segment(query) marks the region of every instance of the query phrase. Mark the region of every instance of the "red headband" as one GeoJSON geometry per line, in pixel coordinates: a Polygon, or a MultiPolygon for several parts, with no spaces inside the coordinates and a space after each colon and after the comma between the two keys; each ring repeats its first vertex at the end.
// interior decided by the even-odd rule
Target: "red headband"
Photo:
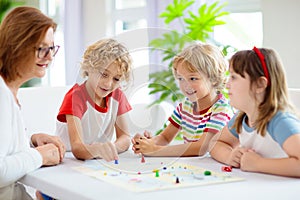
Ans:
{"type": "Polygon", "coordinates": [[[253,49],[253,50],[259,58],[262,65],[262,66],[264,73],[264,74],[268,81],[268,85],[270,85],[270,81],[269,74],[265,61],[265,57],[264,56],[259,49],[254,46],[253,49]]]}

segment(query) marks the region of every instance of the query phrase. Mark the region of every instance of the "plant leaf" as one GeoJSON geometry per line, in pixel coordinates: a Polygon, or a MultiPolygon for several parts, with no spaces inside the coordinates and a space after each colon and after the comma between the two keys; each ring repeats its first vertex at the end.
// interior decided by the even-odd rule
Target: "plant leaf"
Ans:
{"type": "Polygon", "coordinates": [[[173,0],[173,3],[168,5],[166,8],[165,12],[163,12],[158,16],[165,19],[165,23],[168,24],[175,19],[183,16],[184,15],[184,11],[191,5],[195,2],[194,1],[188,0],[173,0]]]}

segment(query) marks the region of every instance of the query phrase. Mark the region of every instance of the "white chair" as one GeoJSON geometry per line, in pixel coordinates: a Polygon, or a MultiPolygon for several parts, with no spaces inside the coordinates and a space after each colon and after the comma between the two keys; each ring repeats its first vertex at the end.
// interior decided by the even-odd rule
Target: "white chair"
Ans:
{"type": "Polygon", "coordinates": [[[300,112],[300,88],[290,88],[288,89],[289,91],[289,96],[291,101],[297,110],[300,112]]]}
{"type": "Polygon", "coordinates": [[[18,94],[18,98],[21,105],[21,111],[23,115],[25,124],[28,134],[37,133],[46,133],[54,135],[56,119],[56,115],[57,115],[65,93],[69,90],[70,86],[65,86],[63,87],[40,87],[20,88],[18,94]]]}
{"type": "Polygon", "coordinates": [[[145,130],[149,131],[154,135],[158,130],[162,129],[164,124],[172,113],[174,106],[169,103],[165,102],[158,104],[148,107],[149,104],[143,103],[134,104],[132,105],[132,109],[129,113],[129,117],[128,121],[129,127],[129,131],[131,135],[132,136],[138,133],[142,134],[145,130]]]}

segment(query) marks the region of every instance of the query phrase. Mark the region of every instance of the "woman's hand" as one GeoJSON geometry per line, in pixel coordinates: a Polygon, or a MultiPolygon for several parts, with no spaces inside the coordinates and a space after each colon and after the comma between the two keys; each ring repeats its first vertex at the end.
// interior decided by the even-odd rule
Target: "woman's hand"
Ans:
{"type": "Polygon", "coordinates": [[[61,140],[58,136],[52,136],[47,134],[39,133],[40,134],[36,134],[32,135],[31,140],[33,145],[37,147],[42,146],[48,144],[53,144],[58,148],[60,159],[60,163],[64,157],[66,150],[64,143],[61,140]]]}
{"type": "Polygon", "coordinates": [[[60,163],[60,154],[58,148],[54,144],[51,143],[47,144],[41,145],[35,148],[37,150],[38,150],[42,157],[43,161],[43,166],[47,166],[56,165],[60,163]]]}

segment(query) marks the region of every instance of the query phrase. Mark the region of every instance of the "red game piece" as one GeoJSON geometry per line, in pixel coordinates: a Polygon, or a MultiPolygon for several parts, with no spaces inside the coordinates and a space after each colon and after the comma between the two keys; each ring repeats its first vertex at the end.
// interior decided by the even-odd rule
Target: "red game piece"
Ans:
{"type": "Polygon", "coordinates": [[[222,171],[229,172],[233,171],[232,170],[232,167],[230,166],[223,166],[222,169],[222,171]]]}
{"type": "Polygon", "coordinates": [[[143,154],[142,156],[141,161],[141,163],[145,163],[145,159],[143,154]]]}

